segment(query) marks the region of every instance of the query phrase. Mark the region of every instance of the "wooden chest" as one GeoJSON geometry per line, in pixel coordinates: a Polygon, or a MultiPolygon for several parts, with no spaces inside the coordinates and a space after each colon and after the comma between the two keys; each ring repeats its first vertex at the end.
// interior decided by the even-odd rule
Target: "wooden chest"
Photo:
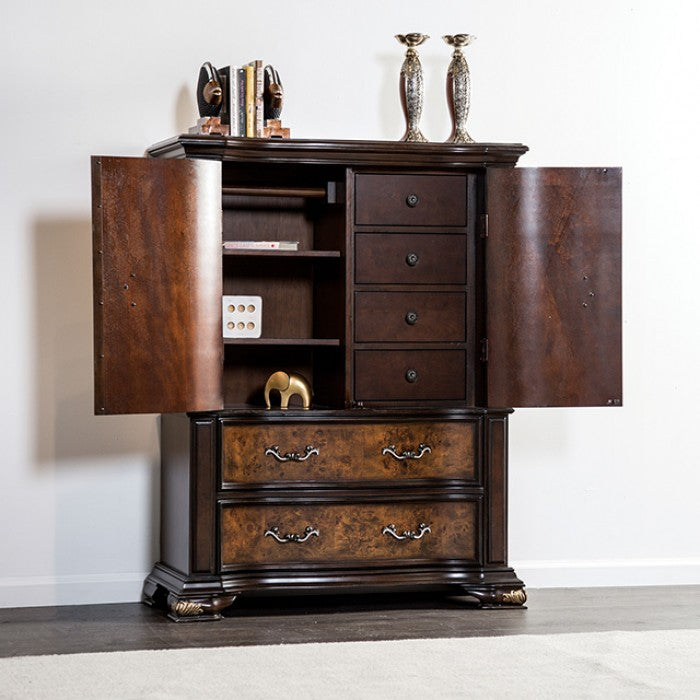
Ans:
{"type": "Polygon", "coordinates": [[[512,406],[613,406],[621,403],[620,172],[614,169],[514,168],[526,148],[518,144],[421,144],[380,142],[266,140],[184,135],[150,147],[147,158],[93,157],[95,408],[97,414],[161,412],[161,555],[144,585],[144,601],[166,605],[173,620],[215,619],[239,594],[376,590],[423,587],[473,596],[482,606],[523,605],[524,586],[507,562],[507,420],[512,406]],[[308,411],[294,395],[288,410],[265,408],[264,388],[269,376],[278,371],[304,376],[314,392],[308,411]],[[261,298],[260,326],[249,337],[224,337],[223,296],[261,298]]]}

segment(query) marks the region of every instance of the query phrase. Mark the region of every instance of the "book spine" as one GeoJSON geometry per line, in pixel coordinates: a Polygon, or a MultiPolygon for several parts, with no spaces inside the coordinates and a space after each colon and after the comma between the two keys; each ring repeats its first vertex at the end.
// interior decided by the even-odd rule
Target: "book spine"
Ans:
{"type": "Polygon", "coordinates": [[[298,241],[251,241],[229,240],[223,242],[223,248],[230,250],[262,249],[279,250],[298,250],[298,241]]]}
{"type": "MultiPolygon", "coordinates": [[[[230,80],[230,68],[227,66],[218,70],[221,80],[221,86],[223,93],[223,98],[219,115],[222,124],[230,125],[231,114],[230,113],[230,106],[228,98],[231,89],[230,80]]],[[[229,125],[229,134],[231,129],[229,125]]]]}
{"type": "Polygon", "coordinates": [[[227,77],[228,81],[229,106],[229,113],[230,135],[236,137],[241,136],[240,129],[239,113],[240,109],[240,98],[238,74],[238,67],[232,66],[229,70],[227,77]]]}
{"type": "Polygon", "coordinates": [[[238,91],[239,99],[237,118],[239,126],[238,127],[239,136],[246,136],[246,109],[245,105],[246,85],[246,76],[245,69],[242,67],[237,70],[238,91]]]}
{"type": "Polygon", "coordinates": [[[255,136],[259,138],[263,136],[264,118],[264,103],[263,99],[264,79],[264,72],[262,59],[254,61],[255,71],[255,136]]]}
{"type": "Polygon", "coordinates": [[[245,65],[246,81],[245,103],[246,113],[246,129],[245,133],[246,137],[255,137],[255,72],[253,63],[245,65]]]}

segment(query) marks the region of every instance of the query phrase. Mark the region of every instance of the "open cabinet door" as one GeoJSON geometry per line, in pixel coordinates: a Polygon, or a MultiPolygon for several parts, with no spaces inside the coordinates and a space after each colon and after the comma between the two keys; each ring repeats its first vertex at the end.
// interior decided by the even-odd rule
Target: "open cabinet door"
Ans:
{"type": "Polygon", "coordinates": [[[102,414],[198,411],[222,408],[221,272],[221,166],[219,162],[135,158],[92,157],[95,386],[95,413],[102,414]]]}
{"type": "Polygon", "coordinates": [[[488,345],[487,380],[487,405],[493,407],[578,406],[621,405],[622,395],[621,338],[621,173],[620,169],[562,168],[489,169],[487,176],[488,235],[486,241],[486,322],[488,345]]]}

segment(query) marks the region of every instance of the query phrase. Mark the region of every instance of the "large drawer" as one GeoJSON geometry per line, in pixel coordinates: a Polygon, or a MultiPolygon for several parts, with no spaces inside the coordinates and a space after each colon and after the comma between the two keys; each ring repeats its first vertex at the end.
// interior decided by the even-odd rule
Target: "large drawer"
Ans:
{"type": "Polygon", "coordinates": [[[433,478],[467,480],[476,480],[475,456],[478,439],[478,423],[472,420],[456,421],[428,421],[404,423],[296,423],[224,424],[222,431],[222,488],[230,488],[235,484],[300,481],[361,481],[433,478]]]}
{"type": "Polygon", "coordinates": [[[358,292],[355,295],[355,341],[360,342],[465,342],[465,293],[455,292],[358,292]]]}
{"type": "Polygon", "coordinates": [[[478,506],[476,501],[446,501],[296,505],[244,505],[222,503],[220,514],[221,566],[226,567],[304,562],[334,562],[400,560],[477,560],[478,506]]]}
{"type": "Polygon", "coordinates": [[[462,175],[414,175],[358,174],[355,179],[355,224],[361,225],[430,226],[466,226],[467,218],[466,177],[462,175]]]}
{"type": "Polygon", "coordinates": [[[461,350],[361,350],[355,352],[355,400],[360,401],[409,401],[436,400],[457,401],[466,399],[465,375],[466,369],[466,352],[461,350]]]}
{"type": "Polygon", "coordinates": [[[466,284],[466,237],[461,234],[418,234],[358,233],[355,237],[355,282],[361,284],[466,284]]]}

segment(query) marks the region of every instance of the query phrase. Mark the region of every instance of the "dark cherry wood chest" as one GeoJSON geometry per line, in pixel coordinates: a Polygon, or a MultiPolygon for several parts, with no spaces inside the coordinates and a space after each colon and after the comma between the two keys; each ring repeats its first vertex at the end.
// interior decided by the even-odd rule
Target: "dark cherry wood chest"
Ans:
{"type": "Polygon", "coordinates": [[[518,144],[419,144],[349,141],[285,141],[183,135],[151,147],[146,158],[93,157],[95,413],[162,413],[161,557],[144,584],[144,601],[166,604],[174,620],[215,619],[240,594],[429,588],[469,594],[483,606],[523,605],[524,586],[507,562],[507,420],[513,406],[613,406],[621,404],[620,171],[616,169],[515,168],[526,148],[518,144]],[[262,297],[262,337],[222,338],[222,296],[231,294],[262,297]],[[268,376],[279,370],[301,374],[313,384],[312,408],[266,409],[262,391],[268,376]],[[299,241],[298,250],[226,249],[225,241],[299,241]]]}

